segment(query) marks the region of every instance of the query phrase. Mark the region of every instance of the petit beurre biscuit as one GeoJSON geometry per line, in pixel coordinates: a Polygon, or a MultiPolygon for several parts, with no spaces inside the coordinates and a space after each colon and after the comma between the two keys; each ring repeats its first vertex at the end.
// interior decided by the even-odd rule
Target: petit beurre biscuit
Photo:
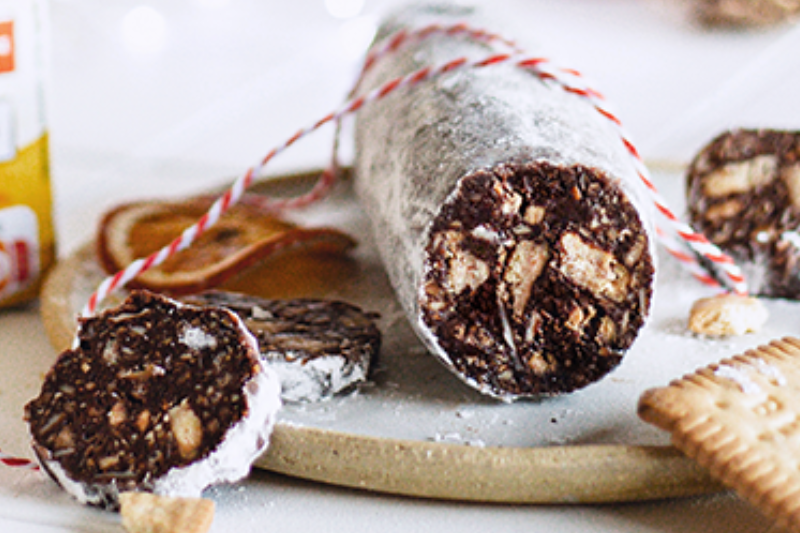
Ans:
{"type": "Polygon", "coordinates": [[[800,339],[784,338],[706,367],[672,382],[668,386],[645,391],[639,400],[638,413],[642,419],[672,433],[672,441],[676,448],[695,460],[721,482],[732,488],[780,525],[794,531],[800,531],[800,339]]]}

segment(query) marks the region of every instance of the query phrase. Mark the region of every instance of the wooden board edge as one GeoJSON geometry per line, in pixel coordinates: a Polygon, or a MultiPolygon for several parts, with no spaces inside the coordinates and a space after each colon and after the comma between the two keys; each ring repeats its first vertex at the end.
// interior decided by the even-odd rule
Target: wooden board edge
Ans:
{"type": "MultiPolygon", "coordinates": [[[[671,446],[593,445],[557,446],[538,448],[486,448],[422,441],[401,440],[343,433],[315,428],[279,423],[273,433],[268,451],[256,463],[255,467],[312,481],[395,495],[461,501],[526,504],[604,503],[652,500],[715,493],[725,489],[704,470],[671,446]]],[[[49,341],[57,351],[71,347],[77,323],[73,307],[74,275],[94,252],[94,243],[88,243],[57,263],[49,272],[40,294],[40,312],[49,341]]],[[[299,181],[312,182],[318,170],[275,177],[277,183],[299,181]]],[[[271,187],[268,179],[262,186],[271,187]]]]}
{"type": "Polygon", "coordinates": [[[55,350],[60,352],[69,348],[72,344],[77,327],[77,317],[72,306],[74,276],[81,266],[94,252],[94,244],[88,244],[81,247],[66,258],[58,262],[49,272],[43,284],[40,294],[40,313],[48,339],[55,350]]]}
{"type": "Polygon", "coordinates": [[[589,445],[532,448],[483,448],[454,444],[388,439],[278,423],[272,435],[269,450],[255,463],[258,468],[313,481],[388,494],[446,500],[517,504],[573,504],[645,501],[716,493],[725,489],[692,460],[670,446],[589,445]]]}

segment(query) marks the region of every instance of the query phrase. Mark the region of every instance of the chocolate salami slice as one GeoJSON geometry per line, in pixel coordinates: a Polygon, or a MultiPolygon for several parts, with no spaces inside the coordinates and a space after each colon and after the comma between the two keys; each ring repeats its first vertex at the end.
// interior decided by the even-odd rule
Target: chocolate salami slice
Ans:
{"type": "Polygon", "coordinates": [[[262,361],[277,372],[281,382],[283,400],[287,402],[314,402],[330,398],[337,394],[351,389],[358,383],[366,381],[372,361],[377,355],[381,342],[381,334],[374,322],[376,316],[365,312],[357,307],[341,301],[314,299],[275,300],[221,291],[212,291],[185,298],[189,303],[222,306],[236,313],[258,340],[262,361]]]}
{"type": "MultiPolygon", "coordinates": [[[[429,349],[467,383],[483,393],[505,399],[564,393],[586,386],[615,368],[636,338],[650,308],[654,269],[648,212],[643,207],[644,192],[619,135],[608,120],[587,101],[510,63],[485,68],[459,70],[395,92],[359,111],[356,127],[356,191],[371,222],[386,269],[406,314],[429,349]]],[[[457,58],[483,59],[496,52],[487,44],[463,35],[442,34],[410,40],[371,67],[360,84],[363,92],[427,66],[440,65],[457,58]]],[[[445,26],[465,21],[481,28],[479,17],[468,7],[411,7],[386,21],[373,47],[378,50],[398,31],[423,27],[434,22],[445,26]]]]}
{"type": "Polygon", "coordinates": [[[800,299],[800,169],[800,132],[740,129],[722,133],[697,153],[687,172],[687,199],[689,216],[694,225],[713,242],[739,262],[746,274],[751,292],[767,296],[800,299]]]}
{"type": "Polygon", "coordinates": [[[225,309],[187,306],[148,292],[134,292],[122,305],[91,318],[82,319],[75,347],[62,353],[46,377],[39,396],[28,404],[25,410],[33,440],[34,449],[44,468],[59,484],[81,502],[116,509],[120,492],[135,490],[175,496],[198,496],[210,483],[235,481],[248,474],[252,462],[264,451],[280,405],[278,378],[260,364],[256,342],[235,314],[225,309]]]}

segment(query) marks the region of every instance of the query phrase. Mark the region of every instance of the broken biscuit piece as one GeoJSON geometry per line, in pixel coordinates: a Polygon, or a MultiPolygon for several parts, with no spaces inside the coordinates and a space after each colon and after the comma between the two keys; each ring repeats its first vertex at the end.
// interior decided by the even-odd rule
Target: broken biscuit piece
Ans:
{"type": "Polygon", "coordinates": [[[740,335],[751,332],[757,332],[766,322],[768,318],[768,311],[761,301],[755,298],[733,294],[725,294],[697,300],[691,308],[688,326],[692,332],[711,336],[723,336],[740,335]]]}
{"type": "Polygon", "coordinates": [[[167,497],[141,492],[125,492],[120,495],[120,512],[123,526],[128,533],[207,533],[213,521],[215,506],[213,501],[202,498],[187,498],[167,497]]]}

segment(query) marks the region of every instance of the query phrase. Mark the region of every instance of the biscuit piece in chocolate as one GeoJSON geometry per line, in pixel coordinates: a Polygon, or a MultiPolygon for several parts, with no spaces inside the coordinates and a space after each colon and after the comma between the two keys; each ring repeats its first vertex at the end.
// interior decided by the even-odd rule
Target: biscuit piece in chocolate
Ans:
{"type": "Polygon", "coordinates": [[[223,306],[236,313],[258,340],[263,362],[277,372],[281,380],[282,400],[289,402],[310,402],[322,400],[349,389],[355,384],[366,380],[372,360],[377,356],[381,342],[381,334],[374,322],[376,316],[365,312],[353,305],[340,301],[313,299],[274,300],[221,291],[212,291],[188,297],[186,301],[194,304],[223,306]]]}
{"type": "Polygon", "coordinates": [[[693,224],[713,242],[737,260],[744,267],[752,293],[768,296],[800,299],[800,153],[800,132],[768,130],[733,130],[721,134],[699,152],[687,170],[687,196],[689,216],[693,224]]]}
{"type": "Polygon", "coordinates": [[[120,492],[135,490],[174,496],[199,496],[203,489],[214,482],[235,481],[248,474],[252,461],[265,450],[280,402],[278,380],[274,373],[260,364],[256,342],[236,315],[225,309],[188,306],[151,293],[135,291],[122,305],[81,321],[75,347],[62,353],[46,377],[39,396],[30,402],[25,409],[35,451],[46,471],[80,502],[116,509],[120,492]]]}

